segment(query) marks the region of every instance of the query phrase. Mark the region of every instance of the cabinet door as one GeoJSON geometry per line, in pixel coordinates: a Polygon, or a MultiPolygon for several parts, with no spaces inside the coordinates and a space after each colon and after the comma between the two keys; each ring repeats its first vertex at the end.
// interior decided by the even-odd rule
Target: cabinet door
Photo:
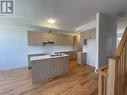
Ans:
{"type": "MultiPolygon", "coordinates": [[[[46,64],[44,66],[45,70],[46,78],[47,79],[55,77],[55,58],[50,58],[52,59],[46,59],[45,62],[43,60],[43,64],[46,64]]],[[[42,68],[42,67],[41,66],[41,68],[42,68]]]]}
{"type": "Polygon", "coordinates": [[[63,70],[63,60],[64,62],[63,58],[55,58],[55,76],[58,76],[62,74],[63,70]]]}
{"type": "Polygon", "coordinates": [[[68,60],[70,59],[66,56],[64,57],[63,70],[63,74],[68,72],[68,66],[69,68],[68,64],[69,65],[68,61],[69,62],[68,60]]]}
{"type": "Polygon", "coordinates": [[[66,36],[61,34],[58,36],[60,36],[59,39],[60,41],[60,45],[66,45],[65,39],[66,41],[66,36]]]}
{"type": "Polygon", "coordinates": [[[77,40],[76,38],[77,42],[76,40],[77,44],[77,46],[76,44],[77,48],[77,51],[81,51],[81,40],[80,35],[77,35],[77,40]]]}
{"type": "Polygon", "coordinates": [[[53,33],[48,33],[48,41],[53,42],[53,33]]]}
{"type": "Polygon", "coordinates": [[[57,34],[57,36],[56,41],[57,45],[62,45],[62,35],[61,34],[57,34]]]}
{"type": "Polygon", "coordinates": [[[41,46],[42,44],[42,34],[41,36],[42,32],[32,32],[28,31],[28,45],[33,46],[41,46]]]}
{"type": "Polygon", "coordinates": [[[35,32],[36,44],[36,46],[41,46],[42,44],[42,34],[41,36],[42,32],[35,32]]]}
{"type": "Polygon", "coordinates": [[[36,46],[37,44],[36,32],[32,32],[32,42],[33,44],[32,45],[36,46]]]}
{"type": "Polygon", "coordinates": [[[28,41],[28,45],[31,46],[33,45],[33,37],[32,33],[28,31],[27,33],[28,41]]]}
{"type": "Polygon", "coordinates": [[[67,72],[68,70],[68,61],[67,57],[59,57],[55,58],[55,70],[56,74],[55,72],[56,76],[57,76],[61,75],[67,72]]]}
{"type": "Polygon", "coordinates": [[[85,31],[86,38],[84,39],[90,39],[91,38],[91,34],[88,30],[86,33],[85,31]]]}
{"type": "Polygon", "coordinates": [[[81,32],[80,34],[80,38],[81,46],[85,45],[84,44],[84,39],[87,37],[84,36],[84,32],[81,32]]]}
{"type": "Polygon", "coordinates": [[[49,40],[48,37],[48,32],[43,32],[43,41],[48,41],[49,40]]]}
{"type": "Polygon", "coordinates": [[[68,41],[67,39],[68,45],[69,45],[73,46],[73,42],[74,42],[73,36],[68,36],[68,41]]]}
{"type": "Polygon", "coordinates": [[[57,39],[57,34],[53,33],[53,38],[52,38],[55,45],[57,45],[58,44],[57,39]]]}
{"type": "Polygon", "coordinates": [[[91,39],[95,39],[96,37],[96,31],[91,31],[91,39]]]}
{"type": "Polygon", "coordinates": [[[87,32],[83,32],[83,37],[84,39],[88,39],[88,33],[87,32]]]}
{"type": "Polygon", "coordinates": [[[56,37],[56,34],[54,33],[52,33],[52,37],[51,41],[55,42],[53,43],[56,44],[56,39],[55,41],[56,37]]]}

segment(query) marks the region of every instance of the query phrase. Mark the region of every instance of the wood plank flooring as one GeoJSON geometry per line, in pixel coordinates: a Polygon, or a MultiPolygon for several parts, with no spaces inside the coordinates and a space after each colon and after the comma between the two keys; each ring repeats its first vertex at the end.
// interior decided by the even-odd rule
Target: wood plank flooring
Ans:
{"type": "Polygon", "coordinates": [[[54,79],[49,81],[45,83],[43,82],[36,84],[32,85],[31,72],[31,70],[29,70],[26,68],[21,68],[13,70],[1,71],[0,72],[0,95],[97,95],[97,76],[94,72],[94,68],[93,68],[89,66],[78,66],[76,61],[71,61],[69,64],[69,73],[66,74],[55,78],[54,79]]]}

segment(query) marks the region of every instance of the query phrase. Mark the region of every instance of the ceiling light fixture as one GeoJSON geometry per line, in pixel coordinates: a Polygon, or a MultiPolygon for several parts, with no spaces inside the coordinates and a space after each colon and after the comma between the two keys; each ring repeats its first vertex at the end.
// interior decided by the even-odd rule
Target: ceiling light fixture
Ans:
{"type": "Polygon", "coordinates": [[[48,19],[48,23],[53,24],[56,22],[54,19],[48,19]]]}

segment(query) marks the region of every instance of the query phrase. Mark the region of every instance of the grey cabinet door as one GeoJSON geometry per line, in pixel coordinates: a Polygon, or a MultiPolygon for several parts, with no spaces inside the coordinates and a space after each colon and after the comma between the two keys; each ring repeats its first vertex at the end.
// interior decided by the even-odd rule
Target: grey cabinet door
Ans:
{"type": "Polygon", "coordinates": [[[64,60],[64,64],[63,71],[64,69],[63,73],[67,73],[69,69],[68,66],[69,68],[68,64],[69,65],[68,61],[69,62],[68,60],[70,59],[67,57],[65,57],[64,60]]]}
{"type": "Polygon", "coordinates": [[[55,62],[54,61],[56,60],[52,59],[45,59],[43,60],[33,61],[32,66],[32,82],[35,83],[41,80],[46,80],[50,78],[54,77],[55,73],[54,70],[55,72],[55,62]]]}
{"type": "MultiPolygon", "coordinates": [[[[33,61],[31,62],[32,66],[31,64],[32,72],[32,83],[36,83],[40,81],[40,72],[39,74],[40,66],[40,61],[33,61]]],[[[43,69],[43,68],[42,67],[42,69],[43,69]]]]}
{"type": "Polygon", "coordinates": [[[56,76],[61,75],[67,72],[68,70],[68,58],[64,57],[57,57],[59,58],[55,58],[55,72],[56,76]]]}
{"type": "Polygon", "coordinates": [[[63,64],[64,58],[60,57],[62,58],[55,58],[55,76],[61,75],[63,71],[63,64]]]}

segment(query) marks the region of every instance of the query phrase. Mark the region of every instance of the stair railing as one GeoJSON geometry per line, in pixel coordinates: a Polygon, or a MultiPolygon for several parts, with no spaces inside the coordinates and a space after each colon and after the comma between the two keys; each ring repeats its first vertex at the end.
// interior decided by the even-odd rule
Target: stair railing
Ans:
{"type": "Polygon", "coordinates": [[[123,35],[119,45],[115,53],[116,54],[114,54],[110,56],[109,57],[109,61],[108,66],[106,66],[102,68],[98,69],[99,76],[98,87],[98,95],[122,95],[124,94],[125,84],[127,80],[126,78],[127,74],[127,26],[126,28],[123,35]]]}

